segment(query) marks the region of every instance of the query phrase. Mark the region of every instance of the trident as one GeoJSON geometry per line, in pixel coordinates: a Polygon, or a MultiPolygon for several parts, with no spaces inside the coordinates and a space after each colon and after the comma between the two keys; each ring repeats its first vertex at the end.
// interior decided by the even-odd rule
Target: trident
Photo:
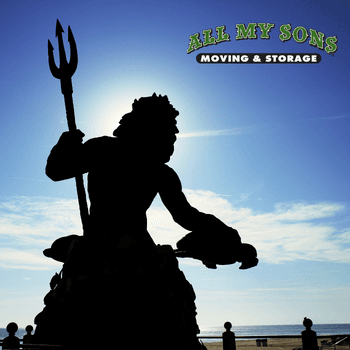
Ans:
{"type": "MultiPolygon", "coordinates": [[[[59,21],[57,19],[56,28],[56,37],[58,37],[59,57],[60,64],[59,65],[59,69],[55,64],[53,52],[54,49],[49,39],[48,42],[48,56],[50,71],[55,78],[60,79],[61,85],[61,90],[64,97],[68,127],[70,132],[77,130],[75,119],[73,100],[72,96],[73,92],[71,77],[72,77],[76,70],[78,62],[77,48],[70,26],[68,26],[68,41],[70,45],[70,60],[68,64],[67,60],[62,37],[63,30],[59,21]]],[[[86,233],[88,228],[88,221],[89,217],[86,196],[82,174],[77,174],[75,177],[80,213],[84,233],[86,233]]]]}

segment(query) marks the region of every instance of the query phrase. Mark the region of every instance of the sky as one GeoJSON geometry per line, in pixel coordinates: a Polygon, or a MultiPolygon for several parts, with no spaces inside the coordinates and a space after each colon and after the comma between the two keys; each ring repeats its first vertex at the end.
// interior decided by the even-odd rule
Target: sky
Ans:
{"type": "MultiPolygon", "coordinates": [[[[179,176],[188,201],[199,210],[215,215],[228,225],[238,230],[243,241],[257,247],[259,264],[250,270],[238,270],[238,264],[209,269],[194,259],[180,259],[180,267],[196,291],[197,319],[200,328],[219,327],[229,320],[234,326],[252,325],[301,324],[305,316],[317,323],[349,323],[350,201],[349,177],[350,111],[349,97],[350,13],[349,1],[320,0],[273,1],[189,0],[165,1],[51,0],[4,0],[0,6],[0,40],[2,51],[0,58],[0,165],[0,329],[12,321],[24,329],[44,307],[43,299],[48,291],[51,277],[61,269],[61,264],[45,257],[42,252],[57,238],[75,233],[82,234],[74,180],[53,182],[45,174],[46,159],[50,151],[67,127],[64,103],[59,81],[50,74],[47,57],[47,39],[51,41],[57,63],[58,45],[55,36],[56,19],[60,21],[65,32],[63,36],[68,57],[67,28],[71,27],[78,48],[79,64],[73,79],[73,96],[77,127],[85,133],[85,139],[112,134],[122,115],[130,111],[133,100],[155,93],[165,95],[180,113],[177,119],[180,132],[170,164],[179,176]],[[300,54],[321,55],[320,63],[197,63],[197,54],[300,54]],[[273,23],[267,39],[261,38],[262,31],[257,27],[256,38],[237,39],[237,24],[273,23]],[[203,45],[208,28],[217,40],[216,27],[223,27],[230,40],[200,47],[187,54],[195,33],[203,45]],[[325,39],[336,37],[337,50],[332,53],[309,43],[312,29],[325,39]],[[282,42],[280,28],[288,24],[300,35],[282,42]],[[300,43],[303,30],[309,36],[300,43]]],[[[157,196],[148,212],[148,230],[157,244],[175,245],[187,232],[176,224],[157,196]]]]}

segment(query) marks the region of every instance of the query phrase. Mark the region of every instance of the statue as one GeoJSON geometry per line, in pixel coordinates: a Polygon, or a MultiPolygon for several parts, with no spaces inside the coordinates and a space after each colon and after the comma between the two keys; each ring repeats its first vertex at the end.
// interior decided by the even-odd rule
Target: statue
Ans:
{"type": "MultiPolygon", "coordinates": [[[[152,338],[155,331],[160,342],[151,341],[154,348],[163,348],[165,342],[174,344],[174,349],[201,349],[195,334],[199,332],[195,317],[194,291],[179,269],[175,254],[201,259],[205,265],[212,268],[216,264],[242,262],[241,268],[248,268],[257,265],[256,251],[251,245],[242,244],[237,231],[227,226],[213,215],[202,213],[189,204],[181,188],[181,183],[175,171],[166,164],[173,153],[177,134],[176,117],[179,113],[169,102],[167,97],[154,95],[134,101],[132,111],[122,118],[112,137],[103,136],[82,143],[82,131],[65,132],[49,155],[46,170],[47,175],[56,182],[73,177],[77,174],[88,173],[88,190],[91,203],[88,230],[83,236],[73,235],[61,238],[54,242],[51,248],[44,251],[45,255],[65,263],[61,275],[55,275],[50,284],[52,289],[44,299],[46,307],[36,320],[36,338],[49,343],[59,343],[64,339],[64,344],[77,346],[82,337],[95,321],[104,320],[99,333],[103,334],[106,326],[112,326],[124,336],[134,332],[133,322],[137,322],[143,330],[142,339],[152,338]],[[177,243],[178,250],[174,252],[171,246],[156,246],[147,230],[146,211],[158,193],[175,221],[180,225],[191,232],[177,243]],[[215,248],[217,240],[226,249],[215,248]],[[145,326],[152,315],[151,329],[145,326]]],[[[97,343],[90,339],[84,346],[91,344],[95,346],[108,345],[108,340],[99,338],[97,343]]],[[[167,348],[172,349],[171,344],[167,344],[167,348]]]]}
{"type": "Polygon", "coordinates": [[[25,329],[27,333],[23,336],[23,344],[29,344],[31,343],[33,339],[33,335],[31,334],[33,330],[33,326],[29,325],[28,324],[25,329]]]}
{"type": "Polygon", "coordinates": [[[10,322],[7,326],[6,329],[9,335],[5,338],[3,340],[2,349],[6,350],[7,349],[15,349],[19,350],[20,346],[20,342],[19,338],[15,336],[15,332],[16,333],[18,329],[18,325],[14,322],[10,322]]]}
{"type": "Polygon", "coordinates": [[[166,349],[198,350],[202,348],[197,338],[199,331],[196,319],[195,292],[178,267],[177,257],[192,257],[203,261],[204,265],[210,268],[216,268],[216,264],[231,264],[239,260],[243,269],[255,266],[258,262],[255,247],[242,243],[237,231],[227,226],[213,215],[202,213],[190,205],[182,191],[181,183],[175,171],[166,164],[172,156],[178,130],[175,118],[180,114],[170,103],[167,97],[154,94],[134,101],[131,112],[123,116],[112,137],[105,136],[92,139],[82,144],[84,135],[80,130],[74,129],[64,132],[48,157],[46,173],[54,182],[79,177],[88,172],[88,191],[91,204],[88,217],[84,216],[84,236],[72,235],[60,238],[44,251],[44,255],[64,263],[62,271],[51,279],[49,293],[44,297],[45,308],[35,318],[36,328],[33,343],[60,344],[67,349],[83,349],[110,348],[117,343],[120,348],[137,349],[141,346],[149,346],[156,350],[166,349]],[[177,243],[177,251],[169,245],[156,245],[147,230],[146,213],[157,193],[177,224],[191,232],[177,243]]]}

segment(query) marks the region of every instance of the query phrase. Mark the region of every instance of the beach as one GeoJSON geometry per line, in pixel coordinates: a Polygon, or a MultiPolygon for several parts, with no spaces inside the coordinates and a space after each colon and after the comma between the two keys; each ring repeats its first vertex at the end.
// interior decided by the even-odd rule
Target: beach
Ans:
{"type": "MultiPolygon", "coordinates": [[[[305,329],[301,323],[297,325],[270,325],[248,326],[240,326],[234,325],[232,328],[236,336],[236,350],[265,350],[265,346],[257,347],[256,336],[260,339],[267,339],[267,346],[266,350],[290,350],[297,349],[302,347],[301,332],[305,329]],[[283,338],[273,338],[282,336],[283,338]],[[242,338],[244,337],[253,337],[251,338],[242,338]],[[286,335],[291,337],[285,338],[286,335]]],[[[341,339],[350,333],[350,324],[314,324],[312,328],[317,332],[318,340],[318,344],[321,350],[350,350],[349,345],[323,346],[325,340],[331,343],[331,337],[341,339]],[[338,337],[340,335],[344,336],[338,337]]],[[[225,330],[223,326],[217,326],[215,327],[203,327],[203,331],[198,335],[208,349],[206,350],[223,350],[222,338],[222,334],[225,330]],[[207,338],[201,339],[202,337],[207,337],[212,336],[219,337],[216,339],[207,338]]],[[[22,339],[26,332],[22,327],[16,332],[16,336],[22,339]]],[[[4,339],[8,334],[5,328],[0,328],[0,340],[4,339]]],[[[96,335],[93,329],[91,329],[92,335],[96,335]]],[[[110,333],[111,337],[116,333],[110,333]]]]}
{"type": "MultiPolygon", "coordinates": [[[[269,348],[272,350],[291,350],[303,347],[302,344],[301,338],[284,338],[282,339],[267,339],[267,348],[263,347],[257,347],[256,339],[244,340],[236,340],[236,350],[263,350],[269,348]]],[[[223,350],[223,346],[222,342],[210,342],[210,339],[206,339],[209,341],[204,343],[208,350],[223,350]]],[[[349,349],[349,346],[336,346],[336,350],[349,349]]],[[[334,349],[334,347],[324,347],[324,350],[330,350],[334,349]]],[[[321,339],[318,340],[318,345],[321,346],[321,339]]],[[[324,340],[330,340],[330,338],[325,338],[324,340]]]]}
{"type": "MultiPolygon", "coordinates": [[[[236,350],[289,350],[298,349],[302,347],[302,343],[301,338],[282,338],[275,339],[267,338],[267,347],[262,346],[258,347],[255,339],[244,340],[236,339],[236,350]]],[[[318,339],[319,350],[349,350],[349,345],[323,346],[321,346],[321,340],[324,341],[325,340],[329,342],[331,341],[331,337],[327,338],[318,339]]],[[[222,341],[211,342],[211,339],[203,339],[207,350],[223,350],[223,345],[222,341]]],[[[1,344],[0,349],[1,350],[1,344]]]]}

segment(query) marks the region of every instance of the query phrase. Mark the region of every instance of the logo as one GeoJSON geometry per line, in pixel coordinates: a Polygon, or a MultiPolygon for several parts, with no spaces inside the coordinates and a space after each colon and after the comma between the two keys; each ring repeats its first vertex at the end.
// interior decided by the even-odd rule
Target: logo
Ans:
{"type": "MultiPolygon", "coordinates": [[[[217,53],[210,54],[204,53],[197,55],[196,59],[198,63],[224,63],[228,64],[237,63],[307,63],[312,64],[321,62],[321,55],[317,53],[300,54],[294,53],[217,53]]],[[[293,29],[291,24],[284,24],[279,27],[278,39],[282,42],[293,40],[298,43],[303,43],[308,42],[309,45],[324,51],[328,54],[335,53],[338,49],[336,36],[332,36],[326,37],[324,33],[318,31],[313,29],[308,30],[304,27],[298,26],[293,29]]],[[[213,35],[213,29],[207,29],[202,31],[202,39],[199,32],[189,36],[189,45],[187,51],[188,54],[205,47],[231,41],[230,36],[226,31],[226,26],[216,27],[216,35],[213,35]]],[[[270,34],[275,27],[274,23],[249,23],[247,26],[243,24],[236,24],[236,41],[245,40],[257,39],[270,40],[270,34]]]]}

